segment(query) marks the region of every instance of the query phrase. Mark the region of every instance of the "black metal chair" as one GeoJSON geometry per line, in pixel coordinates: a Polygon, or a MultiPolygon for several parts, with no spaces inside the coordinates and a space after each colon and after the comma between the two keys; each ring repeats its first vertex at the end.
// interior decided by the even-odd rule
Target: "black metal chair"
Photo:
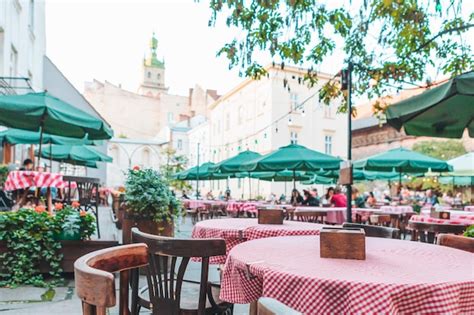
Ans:
{"type": "MultiPolygon", "coordinates": [[[[96,178],[83,177],[75,176],[64,176],[63,179],[64,181],[68,182],[70,188],[73,181],[77,184],[78,200],[81,210],[89,211],[90,209],[96,218],[97,234],[100,239],[99,218],[99,206],[100,198],[99,193],[100,179],[96,178]]],[[[71,190],[69,187],[68,192],[66,199],[66,203],[71,204],[73,200],[73,196],[71,196],[71,190]]]]}
{"type": "Polygon", "coordinates": [[[136,228],[132,228],[132,243],[146,243],[149,249],[149,265],[146,269],[147,286],[139,289],[139,274],[138,269],[131,274],[132,298],[131,308],[133,314],[138,314],[141,307],[151,309],[153,315],[218,314],[232,314],[233,304],[219,300],[220,285],[208,281],[209,267],[209,257],[225,255],[226,251],[225,241],[221,239],[180,239],[158,236],[141,232],[136,228]],[[192,257],[200,258],[201,268],[201,274],[200,281],[185,280],[184,276],[189,262],[192,257]]]}
{"type": "Polygon", "coordinates": [[[343,227],[356,228],[360,228],[364,229],[366,236],[370,237],[389,238],[396,239],[400,239],[400,230],[396,228],[387,227],[362,224],[353,223],[349,223],[345,222],[347,223],[343,223],[343,227]]]}

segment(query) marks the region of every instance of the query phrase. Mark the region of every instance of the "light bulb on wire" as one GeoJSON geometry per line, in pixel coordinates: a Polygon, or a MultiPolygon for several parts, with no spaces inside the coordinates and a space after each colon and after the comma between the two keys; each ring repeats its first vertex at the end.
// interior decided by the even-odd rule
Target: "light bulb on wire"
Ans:
{"type": "Polygon", "coordinates": [[[292,124],[292,119],[290,116],[288,120],[288,125],[291,126],[292,124]]]}

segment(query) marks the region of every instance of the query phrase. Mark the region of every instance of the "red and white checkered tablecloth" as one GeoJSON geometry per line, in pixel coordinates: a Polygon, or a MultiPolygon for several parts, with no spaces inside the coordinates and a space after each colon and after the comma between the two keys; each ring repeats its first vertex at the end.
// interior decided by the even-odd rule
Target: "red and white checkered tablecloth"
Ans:
{"type": "Polygon", "coordinates": [[[63,181],[63,177],[62,174],[56,173],[41,172],[31,171],[11,171],[8,175],[4,185],[5,190],[10,191],[32,187],[51,187],[62,188],[67,187],[67,183],[63,181]]]}
{"type": "Polygon", "coordinates": [[[412,206],[382,206],[381,208],[380,206],[380,211],[389,214],[401,214],[412,213],[414,212],[412,206]]]}
{"type": "Polygon", "coordinates": [[[470,216],[462,217],[455,218],[457,217],[452,217],[449,219],[445,219],[433,218],[428,215],[415,215],[410,218],[410,222],[428,223],[439,224],[463,225],[469,226],[474,224],[474,217],[470,216]]]}
{"type": "MultiPolygon", "coordinates": [[[[223,238],[226,243],[226,253],[228,254],[231,249],[242,242],[255,239],[280,236],[301,235],[318,235],[322,225],[318,224],[292,221],[284,221],[284,225],[264,225],[258,224],[257,219],[233,218],[231,219],[221,219],[207,220],[199,222],[194,226],[192,233],[192,238],[223,238]]],[[[210,264],[224,264],[227,256],[210,257],[210,264]]]]}
{"type": "Polygon", "coordinates": [[[227,204],[227,212],[245,212],[255,214],[258,212],[258,206],[261,204],[257,202],[252,202],[228,201],[227,204]]]}
{"type": "Polygon", "coordinates": [[[417,242],[366,237],[366,260],[353,260],[320,258],[319,236],[294,236],[260,239],[243,243],[237,246],[230,252],[224,270],[221,288],[220,298],[231,303],[249,303],[263,296],[273,298],[305,314],[407,314],[416,313],[472,314],[474,309],[474,275],[472,271],[472,254],[452,248],[417,242]]]}

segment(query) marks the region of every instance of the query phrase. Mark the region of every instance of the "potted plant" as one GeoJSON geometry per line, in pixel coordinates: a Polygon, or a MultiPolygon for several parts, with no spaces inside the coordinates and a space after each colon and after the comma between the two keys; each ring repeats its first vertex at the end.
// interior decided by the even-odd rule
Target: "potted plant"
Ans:
{"type": "Polygon", "coordinates": [[[71,206],[65,206],[60,203],[55,203],[55,212],[54,219],[61,232],[55,237],[59,240],[85,240],[89,239],[95,231],[95,219],[93,215],[83,210],[78,211],[78,202],[73,202],[71,206]]]}
{"type": "Polygon", "coordinates": [[[123,243],[131,243],[131,227],[137,227],[144,232],[157,235],[174,236],[174,217],[179,214],[180,205],[179,201],[173,194],[166,180],[156,171],[152,169],[142,169],[135,167],[126,173],[125,193],[125,211],[123,221],[123,243]]]}

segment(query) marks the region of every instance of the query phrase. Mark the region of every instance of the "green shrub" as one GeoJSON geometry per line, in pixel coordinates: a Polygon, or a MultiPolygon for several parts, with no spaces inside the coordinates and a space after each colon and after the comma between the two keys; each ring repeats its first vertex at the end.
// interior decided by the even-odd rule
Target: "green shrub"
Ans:
{"type": "Polygon", "coordinates": [[[178,215],[181,207],[178,199],[173,194],[166,180],[156,171],[152,169],[140,169],[137,167],[128,171],[126,176],[125,191],[125,201],[127,205],[127,211],[131,214],[145,218],[149,218],[159,222],[172,220],[174,216],[178,215]]]}
{"type": "Polygon", "coordinates": [[[56,204],[56,213],[52,215],[45,211],[45,206],[38,206],[34,209],[24,208],[16,212],[0,212],[0,241],[4,242],[7,248],[6,252],[0,255],[0,286],[14,287],[20,285],[44,286],[57,284],[61,279],[61,262],[63,257],[60,252],[61,244],[57,237],[63,232],[71,233],[78,230],[81,239],[88,239],[95,231],[95,219],[93,215],[68,206],[63,208],[61,204],[56,204]],[[40,263],[48,264],[52,280],[47,283],[39,269],[40,263]]]}
{"type": "Polygon", "coordinates": [[[474,238],[474,225],[471,225],[471,227],[470,225],[464,233],[464,236],[472,238],[474,238]]]}

